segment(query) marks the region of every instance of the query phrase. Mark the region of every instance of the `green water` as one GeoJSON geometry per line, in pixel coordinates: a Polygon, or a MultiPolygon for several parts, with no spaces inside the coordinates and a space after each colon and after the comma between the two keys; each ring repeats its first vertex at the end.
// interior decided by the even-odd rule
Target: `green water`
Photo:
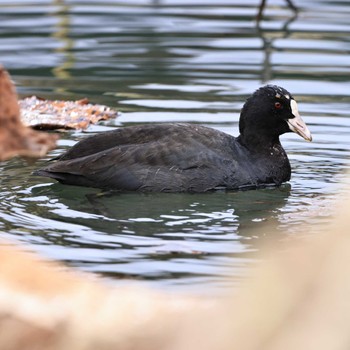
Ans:
{"type": "Polygon", "coordinates": [[[118,119],[90,127],[86,132],[74,131],[63,133],[56,150],[32,165],[17,158],[0,164],[0,236],[17,241],[47,257],[61,261],[84,270],[104,275],[111,283],[123,283],[130,278],[157,287],[203,292],[203,287],[222,288],[232,283],[227,276],[233,276],[233,283],[239,282],[253,261],[260,243],[266,239],[283,240],[300,235],[300,228],[316,235],[314,223],[327,223],[334,210],[334,204],[344,188],[345,171],[349,169],[350,139],[350,5],[349,1],[294,0],[300,11],[295,18],[283,1],[269,1],[264,19],[258,28],[255,22],[258,1],[141,1],[19,1],[0,1],[0,62],[9,70],[21,96],[36,95],[51,99],[79,99],[83,97],[118,109],[121,113],[118,119]],[[291,161],[293,173],[291,182],[279,188],[242,192],[199,194],[121,194],[113,196],[98,196],[98,190],[65,186],[31,175],[32,171],[79,140],[91,134],[137,123],[172,122],[176,121],[200,123],[237,136],[239,112],[246,98],[257,88],[268,81],[288,89],[297,99],[300,111],[314,137],[313,143],[307,143],[295,134],[283,135],[282,141],[291,161]]]}

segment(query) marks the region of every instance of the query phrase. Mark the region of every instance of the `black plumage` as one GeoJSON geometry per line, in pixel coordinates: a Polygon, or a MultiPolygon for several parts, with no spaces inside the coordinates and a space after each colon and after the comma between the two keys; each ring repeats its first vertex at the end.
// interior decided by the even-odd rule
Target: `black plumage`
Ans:
{"type": "Polygon", "coordinates": [[[242,109],[239,124],[240,135],[235,137],[217,130],[193,124],[180,123],[130,126],[102,133],[89,137],[79,142],[51,164],[35,172],[36,175],[46,176],[67,184],[128,191],[163,192],[203,192],[218,189],[227,189],[254,188],[271,184],[278,185],[290,179],[291,171],[289,160],[279,140],[281,134],[291,131],[296,132],[306,139],[311,141],[311,135],[298,113],[296,103],[288,91],[278,86],[268,85],[257,90],[246,102],[242,109]]]}

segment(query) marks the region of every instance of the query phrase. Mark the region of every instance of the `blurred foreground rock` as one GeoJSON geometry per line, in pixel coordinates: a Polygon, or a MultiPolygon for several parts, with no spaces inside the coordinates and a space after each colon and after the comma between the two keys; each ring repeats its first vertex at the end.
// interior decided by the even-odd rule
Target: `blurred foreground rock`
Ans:
{"type": "Polygon", "coordinates": [[[4,68],[0,65],[0,161],[6,160],[15,156],[21,156],[31,158],[41,157],[56,146],[57,136],[33,130],[23,124],[20,118],[20,111],[16,92],[9,75],[4,68]]]}
{"type": "Polygon", "coordinates": [[[263,261],[246,283],[234,294],[222,298],[194,297],[155,291],[133,285],[129,287],[108,287],[91,275],[64,269],[58,264],[45,262],[32,254],[22,252],[11,246],[1,246],[0,254],[0,348],[8,350],[31,349],[61,349],[88,350],[92,349],[175,350],[197,349],[204,350],[297,350],[337,350],[350,348],[350,245],[349,224],[350,198],[339,207],[339,214],[329,226],[329,233],[321,236],[313,236],[281,251],[273,248],[273,242],[262,255],[263,261]]]}

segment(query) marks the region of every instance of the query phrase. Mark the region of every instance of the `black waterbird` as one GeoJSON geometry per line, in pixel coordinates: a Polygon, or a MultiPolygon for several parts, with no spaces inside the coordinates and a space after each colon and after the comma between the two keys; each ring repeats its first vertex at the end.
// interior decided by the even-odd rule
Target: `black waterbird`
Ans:
{"type": "Polygon", "coordinates": [[[259,89],[247,100],[242,109],[239,122],[239,136],[235,137],[214,129],[198,125],[182,123],[171,123],[131,126],[97,134],[79,142],[49,165],[35,172],[34,174],[52,178],[64,184],[85,186],[125,191],[164,192],[202,192],[220,189],[231,190],[235,189],[256,188],[269,185],[278,185],[290,180],[291,168],[287,155],[280,142],[279,136],[288,132],[295,132],[308,141],[312,140],[311,134],[299,114],[297,104],[291,94],[283,88],[273,85],[267,85],[259,89]]]}

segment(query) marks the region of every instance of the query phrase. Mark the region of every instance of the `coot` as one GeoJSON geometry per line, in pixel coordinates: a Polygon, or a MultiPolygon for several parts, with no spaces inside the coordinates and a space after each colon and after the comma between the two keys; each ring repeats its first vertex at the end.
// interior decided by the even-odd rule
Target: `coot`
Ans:
{"type": "Polygon", "coordinates": [[[242,109],[239,124],[240,135],[236,137],[214,129],[192,124],[180,123],[143,125],[131,126],[97,134],[79,142],[49,165],[35,172],[34,174],[52,178],[64,184],[128,191],[161,192],[203,192],[218,189],[232,189],[255,188],[268,185],[278,185],[290,180],[291,170],[289,160],[279,140],[280,135],[293,131],[309,141],[313,140],[310,132],[298,113],[297,103],[289,92],[280,86],[268,85],[258,89],[252,96],[248,98],[242,109]]]}

